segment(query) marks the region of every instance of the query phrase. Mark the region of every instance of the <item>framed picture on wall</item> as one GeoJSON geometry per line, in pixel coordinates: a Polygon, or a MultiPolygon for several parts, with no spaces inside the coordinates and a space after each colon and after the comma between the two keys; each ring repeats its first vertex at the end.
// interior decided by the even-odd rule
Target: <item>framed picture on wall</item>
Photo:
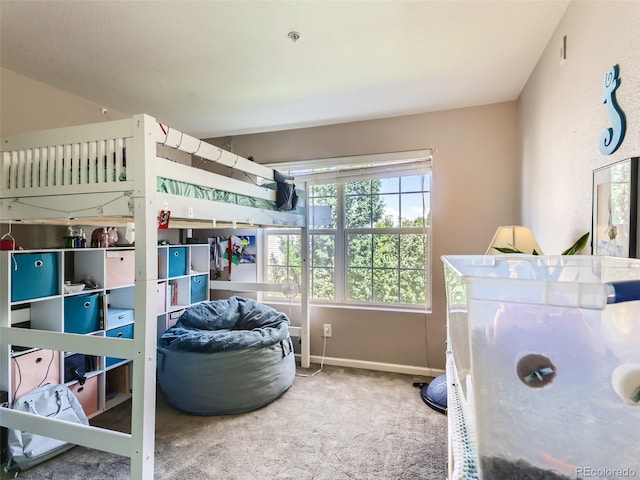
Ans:
{"type": "Polygon", "coordinates": [[[637,211],[638,207],[638,157],[634,157],[594,170],[593,177],[592,242],[592,254],[620,257],[637,257],[638,249],[636,244],[638,237],[637,211]]]}

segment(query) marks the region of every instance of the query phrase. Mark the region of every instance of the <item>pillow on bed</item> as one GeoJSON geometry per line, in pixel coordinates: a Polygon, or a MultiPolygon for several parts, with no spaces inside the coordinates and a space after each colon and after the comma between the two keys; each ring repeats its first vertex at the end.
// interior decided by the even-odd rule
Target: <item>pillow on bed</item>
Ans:
{"type": "Polygon", "coordinates": [[[295,209],[297,205],[298,196],[295,190],[295,184],[286,182],[293,180],[293,177],[283,175],[279,172],[274,170],[274,178],[276,182],[277,189],[276,190],[276,205],[279,211],[290,211],[295,209]]]}

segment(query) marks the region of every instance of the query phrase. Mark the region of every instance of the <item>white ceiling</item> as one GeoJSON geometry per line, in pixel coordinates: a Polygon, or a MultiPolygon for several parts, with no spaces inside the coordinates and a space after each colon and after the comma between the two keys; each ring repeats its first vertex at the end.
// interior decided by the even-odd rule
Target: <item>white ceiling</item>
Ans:
{"type": "Polygon", "coordinates": [[[148,113],[163,122],[201,138],[348,122],[516,100],[568,5],[568,0],[375,1],[278,1],[184,1],[73,1],[69,0],[29,1],[0,0],[0,59],[2,67],[126,114],[148,113]],[[295,44],[286,35],[292,30],[301,33],[295,44]]]}

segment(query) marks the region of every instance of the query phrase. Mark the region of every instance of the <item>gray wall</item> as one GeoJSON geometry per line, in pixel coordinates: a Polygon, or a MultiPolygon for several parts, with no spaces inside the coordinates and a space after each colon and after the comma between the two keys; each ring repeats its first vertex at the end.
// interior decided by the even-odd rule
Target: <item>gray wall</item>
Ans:
{"type": "Polygon", "coordinates": [[[640,41],[640,1],[615,1],[597,2],[573,1],[570,5],[538,63],[519,99],[519,118],[520,154],[522,169],[522,221],[531,227],[545,253],[559,253],[573,242],[580,234],[591,230],[592,174],[593,169],[633,156],[640,155],[640,41]],[[612,156],[601,155],[598,146],[601,133],[611,125],[603,100],[603,79],[609,68],[619,63],[621,82],[617,95],[618,103],[626,115],[627,131],[621,147],[612,156]],[[567,35],[567,59],[560,63],[559,52],[563,35],[567,35]]]}
{"type": "Polygon", "coordinates": [[[432,280],[433,310],[429,314],[397,311],[328,306],[314,307],[311,312],[312,331],[311,349],[313,355],[320,355],[323,347],[321,336],[323,323],[332,323],[333,337],[327,341],[326,356],[357,361],[437,368],[444,368],[446,304],[442,266],[440,256],[446,254],[483,254],[498,225],[518,223],[519,201],[517,142],[517,113],[515,101],[499,104],[371,121],[222,138],[212,141],[243,156],[252,156],[261,163],[434,148],[433,173],[433,191],[431,201],[433,231],[432,248],[433,275],[432,280]]]}

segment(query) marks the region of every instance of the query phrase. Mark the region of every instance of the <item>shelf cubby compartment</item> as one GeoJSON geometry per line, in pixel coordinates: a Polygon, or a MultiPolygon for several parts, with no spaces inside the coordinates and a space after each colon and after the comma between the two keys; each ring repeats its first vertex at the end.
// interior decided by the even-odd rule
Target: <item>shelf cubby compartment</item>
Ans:
{"type": "Polygon", "coordinates": [[[210,270],[210,261],[209,244],[192,244],[189,246],[190,266],[189,274],[208,274],[210,270]]]}
{"type": "MultiPolygon", "coordinates": [[[[105,331],[105,335],[112,338],[133,339],[134,333],[134,323],[126,325],[111,329],[105,331]]],[[[114,366],[123,362],[129,362],[125,359],[116,358],[112,357],[105,357],[105,369],[108,369],[114,366]]]]}
{"type": "Polygon", "coordinates": [[[109,370],[105,372],[105,409],[111,408],[131,398],[131,369],[132,363],[126,363],[124,364],[109,370]]]}
{"type": "Polygon", "coordinates": [[[191,278],[189,277],[178,277],[180,278],[175,278],[168,281],[167,290],[167,308],[169,312],[186,308],[191,302],[190,298],[191,278]]]}
{"type": "MultiPolygon", "coordinates": [[[[96,289],[100,289],[104,288],[105,268],[105,253],[104,249],[71,249],[65,251],[65,280],[75,284],[79,283],[83,283],[87,281],[92,284],[97,285],[96,289]]],[[[84,292],[88,291],[86,286],[84,292]]]]}

